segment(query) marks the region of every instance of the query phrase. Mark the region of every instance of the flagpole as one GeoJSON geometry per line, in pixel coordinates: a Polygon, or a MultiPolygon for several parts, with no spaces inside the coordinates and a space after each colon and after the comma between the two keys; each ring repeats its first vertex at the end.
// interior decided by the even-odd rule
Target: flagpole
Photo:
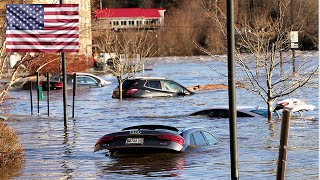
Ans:
{"type": "Polygon", "coordinates": [[[63,79],[63,101],[64,117],[64,127],[67,128],[68,124],[67,125],[68,118],[68,114],[67,97],[67,81],[66,70],[66,66],[65,53],[63,52],[61,52],[62,69],[63,79]]]}
{"type": "MultiPolygon", "coordinates": [[[[67,73],[66,66],[65,53],[63,52],[61,52],[62,71],[63,79],[63,101],[64,117],[64,127],[67,128],[68,126],[67,122],[68,120],[68,114],[67,97],[67,80],[66,71],[67,73]]],[[[63,4],[63,0],[59,0],[59,3],[62,4],[63,4]]]]}
{"type": "Polygon", "coordinates": [[[227,0],[227,33],[228,55],[228,85],[229,107],[229,121],[230,143],[230,147],[231,169],[231,179],[233,180],[237,180],[239,179],[238,168],[238,156],[237,133],[237,120],[236,103],[236,99],[235,78],[236,80],[235,71],[235,47],[234,24],[234,4],[233,0],[227,0]]]}

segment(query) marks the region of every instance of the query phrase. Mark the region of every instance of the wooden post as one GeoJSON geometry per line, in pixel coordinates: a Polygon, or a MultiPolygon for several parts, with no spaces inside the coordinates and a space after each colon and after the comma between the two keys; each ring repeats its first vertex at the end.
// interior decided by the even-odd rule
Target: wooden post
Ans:
{"type": "Polygon", "coordinates": [[[287,155],[288,139],[289,133],[290,121],[291,115],[290,111],[285,109],[284,111],[283,109],[283,114],[281,126],[280,140],[279,153],[277,168],[277,174],[276,179],[279,180],[284,180],[285,178],[285,174],[287,155]]]}

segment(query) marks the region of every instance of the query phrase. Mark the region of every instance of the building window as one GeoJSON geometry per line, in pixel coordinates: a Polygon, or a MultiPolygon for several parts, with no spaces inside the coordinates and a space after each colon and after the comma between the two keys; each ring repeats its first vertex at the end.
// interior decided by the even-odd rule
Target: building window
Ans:
{"type": "Polygon", "coordinates": [[[121,21],[121,25],[127,25],[126,21],[121,21]]]}
{"type": "Polygon", "coordinates": [[[134,25],[134,21],[129,21],[129,25],[133,25],[132,26],[134,25]]]}
{"type": "Polygon", "coordinates": [[[117,21],[113,21],[113,25],[116,26],[120,25],[119,24],[119,22],[117,21]]]}
{"type": "Polygon", "coordinates": [[[136,25],[139,26],[143,25],[142,24],[142,21],[136,21],[136,25]]]}

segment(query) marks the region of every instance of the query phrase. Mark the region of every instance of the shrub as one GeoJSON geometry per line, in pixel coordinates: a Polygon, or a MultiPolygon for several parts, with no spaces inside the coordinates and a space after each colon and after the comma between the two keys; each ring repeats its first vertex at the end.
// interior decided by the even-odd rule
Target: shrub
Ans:
{"type": "Polygon", "coordinates": [[[4,178],[5,177],[9,177],[18,175],[19,170],[23,167],[24,161],[24,150],[22,146],[19,141],[19,139],[17,135],[13,129],[7,125],[4,121],[0,120],[0,179],[4,178]]]}

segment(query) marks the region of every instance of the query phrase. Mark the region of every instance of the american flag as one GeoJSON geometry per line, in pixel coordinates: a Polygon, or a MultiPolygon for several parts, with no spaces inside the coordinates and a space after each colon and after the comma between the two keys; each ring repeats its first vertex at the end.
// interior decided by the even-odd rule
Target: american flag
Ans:
{"type": "Polygon", "coordinates": [[[78,12],[79,8],[78,4],[6,4],[6,51],[9,52],[79,52],[79,14],[78,12]]]}

